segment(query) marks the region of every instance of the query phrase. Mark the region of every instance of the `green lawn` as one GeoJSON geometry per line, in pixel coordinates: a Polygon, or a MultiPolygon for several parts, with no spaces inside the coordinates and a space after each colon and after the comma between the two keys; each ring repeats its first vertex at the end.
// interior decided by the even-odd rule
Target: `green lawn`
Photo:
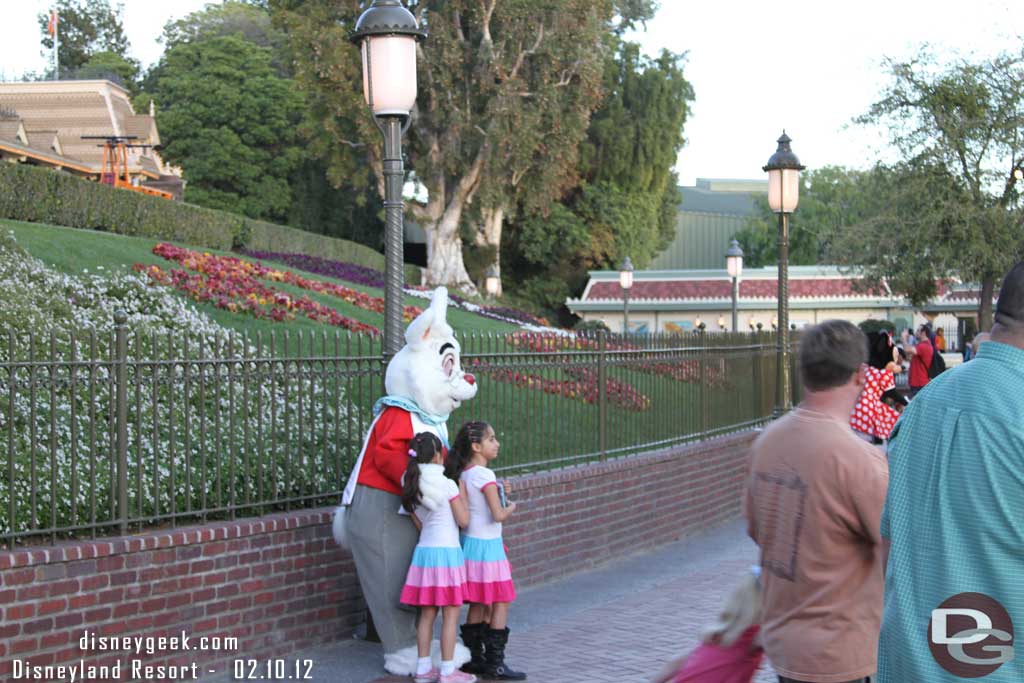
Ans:
{"type": "MultiPolygon", "coordinates": [[[[0,229],[13,231],[19,244],[34,256],[57,269],[68,273],[97,272],[98,268],[127,271],[136,263],[159,265],[166,269],[176,265],[152,253],[152,249],[160,240],[124,236],[87,230],[5,220],[0,220],[0,229]]],[[[250,335],[276,333],[333,333],[337,328],[300,317],[286,323],[255,319],[247,315],[231,313],[207,304],[196,303],[197,307],[221,325],[250,335]]],[[[359,308],[329,295],[323,295],[280,283],[273,283],[275,287],[297,296],[304,294],[350,318],[382,329],[384,322],[381,314],[359,308]]],[[[449,309],[448,322],[457,330],[477,330],[483,332],[507,332],[517,330],[517,326],[456,309],[449,309]]],[[[376,296],[383,296],[382,290],[302,271],[269,261],[261,261],[270,267],[291,270],[313,279],[331,282],[376,296]]],[[[405,304],[424,307],[428,301],[414,297],[406,297],[405,304]]],[[[227,252],[205,250],[217,255],[238,256],[227,252]]]]}
{"type": "MultiPolygon", "coordinates": [[[[607,352],[602,362],[594,349],[536,353],[513,345],[506,334],[518,327],[453,309],[448,320],[463,339],[463,365],[478,375],[479,395],[453,414],[448,422],[452,437],[464,421],[481,418],[493,424],[503,445],[496,467],[505,471],[547,468],[599,458],[602,445],[609,456],[661,447],[704,436],[729,427],[764,419],[771,409],[771,389],[774,376],[772,349],[761,356],[720,348],[700,356],[690,348],[700,341],[692,335],[670,340],[673,349],[637,349],[627,352],[607,352]],[[571,387],[592,398],[599,364],[606,369],[609,393],[603,422],[598,404],[557,394],[571,387]],[[682,368],[698,369],[682,379],[668,375],[682,368]]],[[[329,402],[318,401],[312,412],[314,388],[329,387],[348,408],[341,440],[324,434],[317,447],[337,449],[336,463],[347,468],[354,460],[370,417],[370,407],[381,394],[380,342],[349,335],[334,336],[337,328],[303,319],[278,324],[196,303],[197,307],[223,326],[252,336],[261,335],[264,350],[272,333],[280,355],[285,332],[290,340],[288,355],[294,355],[300,335],[305,341],[301,355],[306,357],[310,339],[327,335],[326,361],[307,361],[305,369],[290,359],[276,366],[280,378],[264,388],[290,409],[297,401],[283,377],[309,372],[310,390],[305,402],[298,398],[299,422],[290,427],[286,413],[282,434],[290,435],[277,445],[287,461],[293,447],[298,454],[315,430],[303,426],[329,402]],[[336,337],[341,341],[337,354],[333,350],[336,337]]],[[[72,273],[130,269],[134,263],[155,264],[168,269],[172,263],[150,253],[157,240],[43,225],[0,220],[0,229],[13,231],[20,246],[57,270],[72,273]]],[[[331,297],[276,283],[273,285],[293,295],[304,294],[356,320],[383,327],[382,316],[331,297]]],[[[197,407],[195,380],[179,385],[169,380],[163,384],[173,395],[179,420],[182,406],[190,406],[197,420],[206,413],[197,407]]],[[[241,403],[226,410],[225,420],[248,414],[246,380],[227,372],[224,381],[242,383],[241,403]]],[[[255,436],[245,435],[238,456],[247,458],[265,447],[255,436]]],[[[328,484],[302,483],[331,500],[341,477],[333,476],[328,484]]],[[[328,280],[381,297],[382,291],[312,274],[313,279],[328,280]]],[[[705,342],[711,347],[728,340],[711,334],[705,342]]],[[[194,438],[195,423],[177,438],[194,438]]],[[[409,297],[406,303],[423,307],[427,301],[409,297]]]]}

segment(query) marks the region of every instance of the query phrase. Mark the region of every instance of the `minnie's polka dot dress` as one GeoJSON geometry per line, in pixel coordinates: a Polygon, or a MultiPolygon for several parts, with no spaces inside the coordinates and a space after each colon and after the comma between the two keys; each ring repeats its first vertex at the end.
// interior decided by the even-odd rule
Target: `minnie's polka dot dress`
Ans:
{"type": "Polygon", "coordinates": [[[869,366],[866,372],[865,385],[850,417],[850,426],[856,431],[887,440],[900,414],[880,400],[883,393],[895,387],[895,378],[891,371],[878,369],[869,366]]]}

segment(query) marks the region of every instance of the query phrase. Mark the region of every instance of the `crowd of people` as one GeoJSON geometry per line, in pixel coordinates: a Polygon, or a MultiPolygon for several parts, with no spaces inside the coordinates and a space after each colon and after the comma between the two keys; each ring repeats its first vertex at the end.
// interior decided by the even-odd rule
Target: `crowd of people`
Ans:
{"type": "Polygon", "coordinates": [[[940,376],[933,366],[946,342],[925,325],[895,341],[886,333],[866,335],[849,322],[830,320],[810,328],[802,335],[797,363],[805,395],[799,406],[764,430],[753,443],[744,507],[749,535],[759,545],[760,563],[745,576],[696,650],[669,665],[656,682],[750,683],[765,656],[783,683],[935,683],[981,677],[999,683],[1024,680],[1024,661],[1014,661],[1012,616],[1024,614],[1020,549],[1024,544],[1024,428],[1020,419],[1024,381],[1024,261],[1004,277],[991,332],[975,336],[970,362],[940,376]],[[910,402],[894,397],[894,372],[909,358],[910,402]],[[885,439],[887,450],[873,444],[885,439]]]}

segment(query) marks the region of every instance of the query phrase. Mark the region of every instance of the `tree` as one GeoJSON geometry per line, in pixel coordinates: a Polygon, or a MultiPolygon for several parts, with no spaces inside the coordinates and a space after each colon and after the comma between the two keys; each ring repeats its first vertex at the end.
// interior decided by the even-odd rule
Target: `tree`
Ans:
{"type": "MultiPolygon", "coordinates": [[[[427,202],[409,202],[408,210],[426,231],[428,242],[427,282],[475,290],[464,264],[462,230],[466,222],[478,219],[485,244],[499,241],[494,226],[502,224],[505,212],[530,191],[542,192],[539,203],[552,202],[559,191],[572,186],[578,145],[585,133],[590,112],[600,101],[600,79],[604,56],[603,37],[610,31],[617,9],[611,0],[566,0],[557,4],[539,0],[413,0],[408,6],[431,36],[418,47],[419,95],[409,135],[408,160],[416,178],[427,189],[427,202]]],[[[362,98],[359,50],[345,41],[362,8],[357,0],[271,0],[271,8],[292,39],[297,79],[311,95],[311,105],[324,136],[316,144],[332,175],[370,181],[383,190],[379,135],[362,98]],[[373,177],[364,176],[365,167],[373,170],[373,177]]]]}
{"type": "MultiPolygon", "coordinates": [[[[123,5],[111,6],[109,0],[57,0],[55,7],[59,16],[58,33],[60,43],[58,57],[59,73],[84,67],[96,53],[107,52],[117,55],[135,65],[135,73],[138,73],[138,63],[128,57],[129,42],[124,33],[122,21],[123,5]]],[[[41,13],[36,16],[42,33],[41,44],[50,52],[53,47],[53,38],[48,31],[50,13],[41,13]]]]}
{"type": "Polygon", "coordinates": [[[288,79],[281,78],[272,67],[270,49],[257,46],[238,36],[220,36],[176,44],[167,51],[147,78],[147,88],[157,103],[157,117],[164,143],[162,154],[167,161],[181,166],[188,181],[185,199],[202,205],[271,220],[285,220],[293,201],[289,178],[299,167],[302,157],[297,140],[297,127],[301,118],[302,98],[288,79]]]}
{"type": "Polygon", "coordinates": [[[271,50],[272,64],[281,76],[290,76],[291,72],[287,57],[287,36],[278,28],[274,26],[266,3],[253,0],[226,0],[220,5],[211,4],[178,20],[166,23],[161,40],[167,50],[183,43],[194,43],[222,36],[237,36],[252,44],[271,50]]]}
{"type": "Polygon", "coordinates": [[[103,51],[93,54],[88,60],[78,71],[79,77],[92,78],[108,78],[112,75],[117,77],[131,94],[137,94],[139,89],[138,77],[140,68],[138,62],[132,59],[126,58],[119,54],[108,51],[103,51]]]}
{"type": "MultiPolygon", "coordinates": [[[[909,186],[895,189],[904,203],[922,212],[913,224],[918,252],[901,252],[866,264],[873,273],[894,275],[912,268],[924,278],[955,277],[982,284],[978,318],[982,330],[991,326],[992,297],[997,279],[1021,257],[1023,242],[1021,213],[1017,206],[1019,194],[1012,171],[1024,164],[1024,52],[975,61],[960,60],[948,65],[940,65],[925,51],[916,58],[906,62],[888,61],[891,82],[859,122],[880,125],[890,131],[890,141],[905,158],[897,172],[909,186]],[[933,198],[913,194],[921,189],[939,193],[933,198]]],[[[911,226],[893,226],[906,232],[911,226]]],[[[902,216],[909,218],[904,206],[902,216]]]]}
{"type": "MultiPolygon", "coordinates": [[[[790,216],[790,263],[794,265],[815,265],[835,256],[830,250],[833,237],[845,232],[873,215],[878,207],[876,187],[870,187],[871,173],[832,166],[828,166],[801,174],[799,209],[790,216]]],[[[756,268],[776,264],[778,260],[778,217],[768,206],[767,197],[758,197],[757,212],[736,236],[744,252],[744,265],[756,268]]]]}
{"type": "Polygon", "coordinates": [[[607,40],[609,46],[603,70],[604,99],[593,115],[580,150],[580,183],[551,208],[520,202],[519,219],[509,228],[511,238],[504,255],[537,303],[560,310],[566,297],[583,286],[588,268],[615,268],[627,253],[641,268],[670,242],[674,235],[679,197],[673,166],[683,142],[683,128],[694,92],[682,73],[683,56],[665,52],[654,59],[643,57],[638,46],[611,35],[607,40]]]}

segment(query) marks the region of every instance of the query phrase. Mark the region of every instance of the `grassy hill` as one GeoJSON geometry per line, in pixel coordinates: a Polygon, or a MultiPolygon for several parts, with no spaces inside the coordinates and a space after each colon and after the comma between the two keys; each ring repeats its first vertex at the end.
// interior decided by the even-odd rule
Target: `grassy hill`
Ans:
{"type": "MultiPolygon", "coordinates": [[[[166,269],[176,265],[152,253],[152,249],[160,240],[127,236],[42,224],[0,220],[0,230],[13,231],[17,242],[31,254],[48,265],[68,273],[95,272],[99,269],[128,271],[136,263],[159,266],[166,269]]],[[[204,303],[196,303],[197,308],[221,325],[249,335],[290,332],[319,333],[336,331],[332,326],[299,317],[291,321],[280,323],[229,312],[204,303]]],[[[295,296],[305,295],[345,316],[383,329],[383,315],[360,308],[331,296],[308,291],[282,283],[275,283],[275,287],[295,296]]],[[[448,321],[458,331],[505,332],[517,330],[517,326],[457,309],[449,309],[448,321]]],[[[266,266],[293,271],[309,278],[337,284],[381,298],[382,290],[315,274],[306,273],[270,262],[264,262],[266,266]]],[[[427,301],[414,297],[406,297],[405,304],[424,307],[427,301]]],[[[229,252],[202,250],[220,256],[238,256],[229,252]]],[[[249,261],[261,262],[257,259],[244,258],[249,261]]]]}
{"type": "MultiPolygon", "coordinates": [[[[466,419],[492,420],[505,446],[502,466],[557,460],[567,456],[588,459],[599,449],[600,411],[593,398],[598,382],[596,348],[569,342],[546,346],[540,338],[525,342],[507,338],[506,333],[518,330],[517,326],[456,309],[449,309],[448,319],[457,332],[476,336],[464,341],[465,366],[481,375],[479,396],[458,410],[450,422],[453,430],[466,419]]],[[[761,418],[768,403],[755,396],[765,392],[757,377],[773,377],[767,350],[763,369],[749,351],[730,352],[727,347],[739,340],[710,335],[705,341],[711,348],[701,355],[696,338],[656,341],[642,337],[631,341],[630,349],[609,350],[606,367],[608,380],[607,443],[609,449],[627,452],[644,443],[668,443],[678,438],[761,418]]],[[[177,265],[151,253],[158,240],[0,219],[0,230],[12,230],[19,245],[49,266],[68,273],[95,272],[99,269],[127,271],[136,263],[158,265],[166,269],[177,265]]],[[[300,318],[282,323],[229,312],[207,304],[193,304],[220,325],[250,335],[275,333],[280,340],[284,333],[332,337],[337,327],[300,318]]],[[[304,294],[350,318],[383,328],[383,316],[329,296],[275,282],[275,287],[297,297],[304,294]]],[[[368,410],[379,390],[379,379],[374,370],[358,381],[362,389],[352,395],[360,410],[368,410]]],[[[308,278],[329,281],[380,297],[382,290],[309,273],[308,278]]],[[[372,356],[379,351],[379,341],[361,345],[359,355],[372,356]]],[[[423,307],[427,301],[407,296],[406,304],[423,307]]]]}

